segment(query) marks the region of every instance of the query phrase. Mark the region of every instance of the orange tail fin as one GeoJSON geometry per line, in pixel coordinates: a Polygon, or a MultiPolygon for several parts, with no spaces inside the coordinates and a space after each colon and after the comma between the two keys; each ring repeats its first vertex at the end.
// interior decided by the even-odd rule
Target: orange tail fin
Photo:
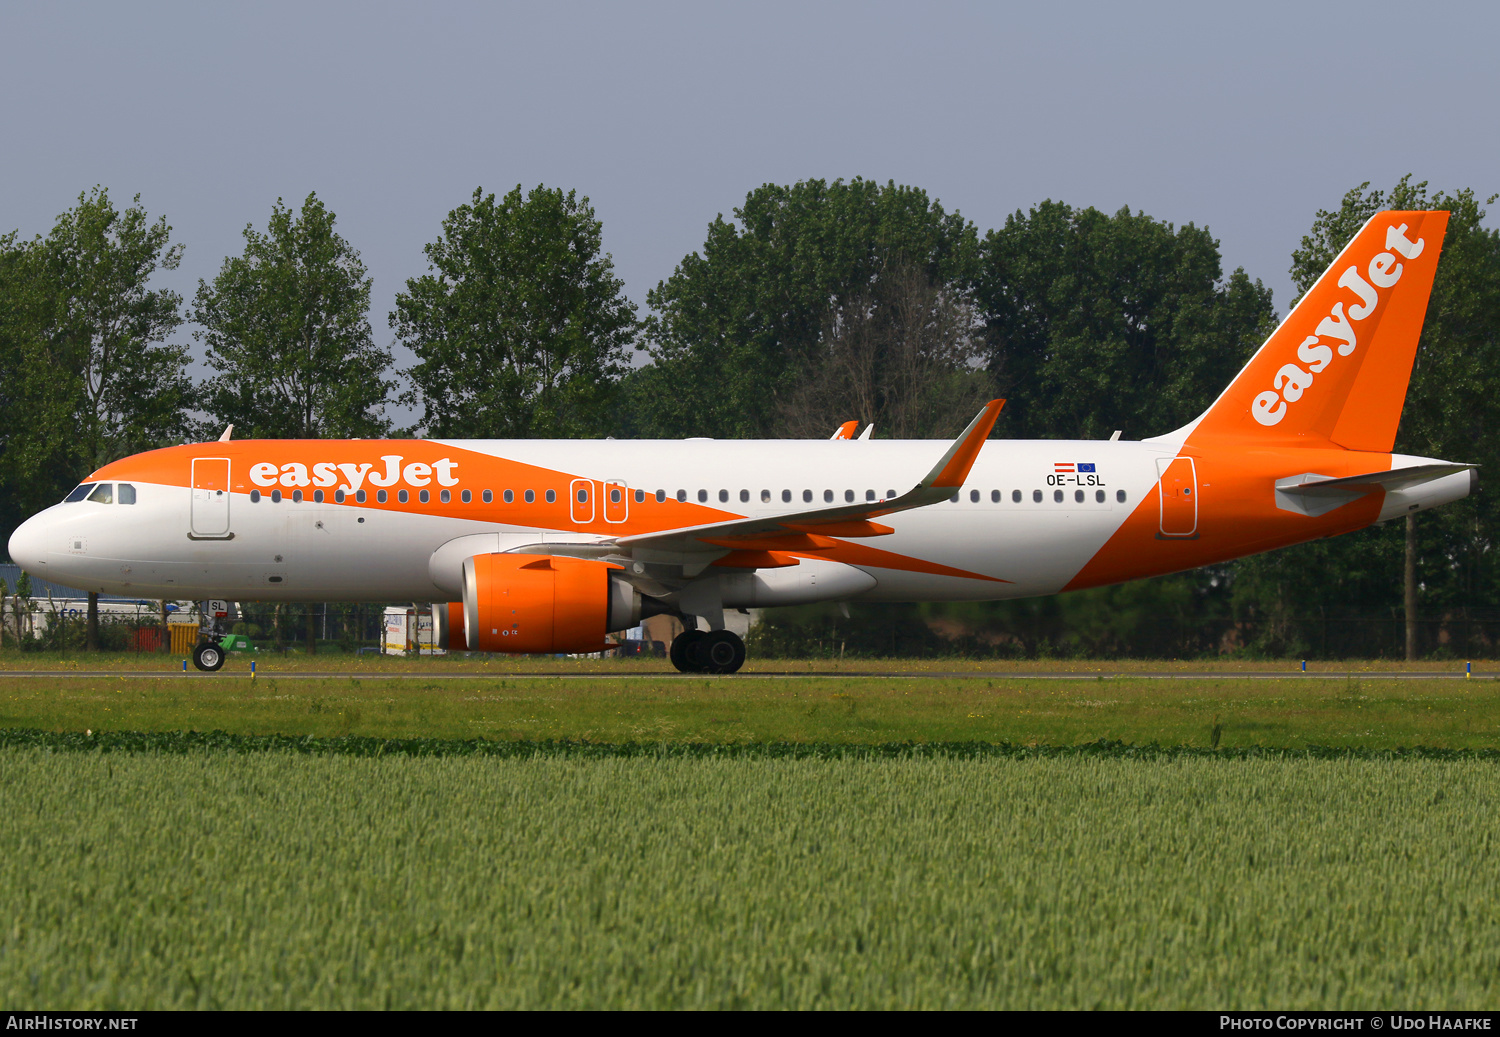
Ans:
{"type": "Polygon", "coordinates": [[[1372,217],[1192,429],[1192,438],[1227,435],[1255,442],[1312,440],[1362,451],[1389,452],[1394,442],[1449,214],[1443,211],[1414,212],[1386,211],[1372,217]]]}

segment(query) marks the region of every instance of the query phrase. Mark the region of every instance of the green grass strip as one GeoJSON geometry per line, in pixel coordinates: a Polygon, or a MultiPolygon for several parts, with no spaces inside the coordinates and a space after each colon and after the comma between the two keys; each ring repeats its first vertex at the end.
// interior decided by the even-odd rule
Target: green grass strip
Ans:
{"type": "Polygon", "coordinates": [[[780,741],[741,743],[672,742],[596,742],[585,740],[511,740],[264,735],[187,731],[156,732],[112,731],[92,734],[24,729],[0,729],[0,747],[100,753],[119,752],[180,754],[213,751],[237,753],[290,752],[310,755],[443,757],[694,758],[837,759],[993,758],[1014,759],[1085,757],[1116,759],[1165,760],[1193,758],[1227,760],[1309,759],[1391,760],[1406,759],[1500,762],[1500,748],[1454,749],[1422,746],[1387,748],[1320,746],[1211,748],[1153,743],[1142,745],[1104,739],[1070,746],[1044,746],[981,742],[898,742],[867,744],[780,741]]]}

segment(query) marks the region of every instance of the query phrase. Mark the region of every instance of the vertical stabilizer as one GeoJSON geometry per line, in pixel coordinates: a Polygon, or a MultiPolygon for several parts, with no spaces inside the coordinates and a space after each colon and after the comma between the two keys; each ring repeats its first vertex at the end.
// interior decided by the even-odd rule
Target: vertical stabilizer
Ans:
{"type": "Polygon", "coordinates": [[[1393,445],[1449,215],[1443,211],[1385,211],[1373,216],[1273,333],[1226,390],[1192,427],[1192,439],[1227,436],[1255,442],[1310,441],[1364,451],[1389,452],[1393,445]]]}

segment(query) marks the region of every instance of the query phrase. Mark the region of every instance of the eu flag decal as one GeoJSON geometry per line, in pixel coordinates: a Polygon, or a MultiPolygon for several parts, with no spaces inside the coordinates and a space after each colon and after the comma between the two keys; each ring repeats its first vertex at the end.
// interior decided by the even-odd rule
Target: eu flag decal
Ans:
{"type": "Polygon", "coordinates": [[[1095,463],[1078,463],[1076,470],[1079,473],[1095,473],[1095,463]]]}

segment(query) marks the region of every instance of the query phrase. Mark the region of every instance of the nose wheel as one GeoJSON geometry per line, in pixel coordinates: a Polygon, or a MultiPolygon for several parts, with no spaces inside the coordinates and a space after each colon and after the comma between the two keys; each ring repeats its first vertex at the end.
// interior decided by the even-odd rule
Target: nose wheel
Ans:
{"type": "Polygon", "coordinates": [[[746,651],[742,639],[731,631],[725,630],[706,632],[688,629],[673,640],[669,653],[672,663],[679,671],[689,673],[731,674],[738,671],[745,661],[746,651]]]}
{"type": "Polygon", "coordinates": [[[197,645],[193,652],[193,661],[196,668],[201,671],[208,672],[215,672],[223,667],[225,660],[225,652],[219,644],[212,642],[202,642],[197,645]]]}

